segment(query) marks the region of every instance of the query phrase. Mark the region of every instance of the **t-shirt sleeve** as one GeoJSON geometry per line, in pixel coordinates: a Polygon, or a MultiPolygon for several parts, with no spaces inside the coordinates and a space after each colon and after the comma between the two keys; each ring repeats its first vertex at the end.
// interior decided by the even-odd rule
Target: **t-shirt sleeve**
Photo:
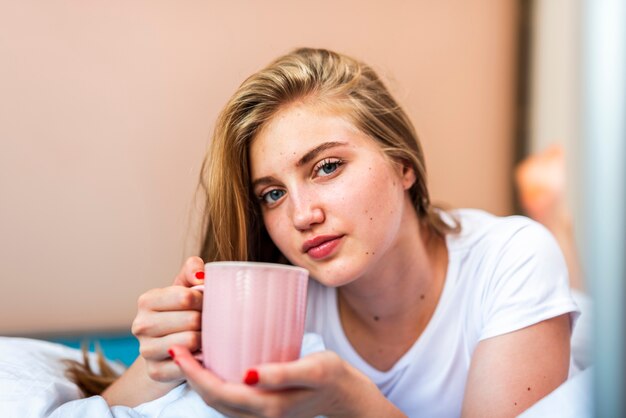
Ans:
{"type": "Polygon", "coordinates": [[[480,340],[515,331],[537,323],[570,312],[573,327],[579,312],[570,292],[567,268],[563,256],[554,238],[548,230],[533,221],[528,221],[518,228],[505,243],[497,250],[494,265],[493,274],[488,277],[481,296],[482,316],[482,328],[480,334],[480,340]]]}

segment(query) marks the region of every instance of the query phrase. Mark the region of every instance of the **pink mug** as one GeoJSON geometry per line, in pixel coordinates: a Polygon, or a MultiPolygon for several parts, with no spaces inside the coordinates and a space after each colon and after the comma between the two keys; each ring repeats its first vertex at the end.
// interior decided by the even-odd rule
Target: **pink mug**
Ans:
{"type": "Polygon", "coordinates": [[[303,268],[278,264],[251,262],[212,262],[205,265],[205,284],[193,287],[203,291],[202,334],[202,358],[204,366],[225,380],[231,382],[242,382],[247,370],[263,363],[293,361],[299,357],[304,331],[308,271],[303,268]]]}

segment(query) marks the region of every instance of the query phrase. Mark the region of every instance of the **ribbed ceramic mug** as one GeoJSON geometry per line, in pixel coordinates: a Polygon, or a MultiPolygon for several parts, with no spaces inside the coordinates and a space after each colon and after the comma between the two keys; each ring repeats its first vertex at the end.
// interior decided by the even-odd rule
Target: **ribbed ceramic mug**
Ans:
{"type": "Polygon", "coordinates": [[[226,381],[241,383],[247,370],[263,363],[292,361],[299,357],[304,331],[308,270],[298,267],[267,263],[245,262],[214,262],[205,264],[205,272],[202,321],[202,356],[204,365],[226,381]]]}

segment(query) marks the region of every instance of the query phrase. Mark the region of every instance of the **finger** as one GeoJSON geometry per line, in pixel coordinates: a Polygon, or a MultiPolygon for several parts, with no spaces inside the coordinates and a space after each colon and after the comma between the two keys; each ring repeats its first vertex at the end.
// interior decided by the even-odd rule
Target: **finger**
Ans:
{"type": "Polygon", "coordinates": [[[249,384],[251,383],[258,388],[268,390],[279,390],[289,388],[316,388],[324,385],[333,379],[337,378],[343,370],[344,363],[336,354],[329,351],[325,351],[311,354],[293,362],[277,363],[270,363],[259,366],[253,370],[249,370],[244,378],[244,382],[249,384]]]}
{"type": "Polygon", "coordinates": [[[150,315],[143,315],[136,319],[133,324],[132,331],[137,335],[152,337],[161,337],[180,332],[191,331],[199,331],[201,327],[202,313],[196,310],[187,310],[183,311],[152,312],[150,315]]]}
{"type": "Polygon", "coordinates": [[[169,353],[183,373],[188,383],[203,399],[206,403],[215,408],[222,411],[228,411],[227,416],[234,412],[234,416],[239,416],[254,412],[250,405],[253,398],[258,398],[258,392],[251,388],[238,384],[233,384],[225,382],[209,370],[204,368],[192,355],[184,346],[173,345],[169,351],[169,353]]]}
{"type": "Polygon", "coordinates": [[[168,352],[169,348],[174,345],[182,346],[193,353],[201,348],[201,337],[200,332],[191,331],[172,334],[158,338],[142,338],[140,342],[140,352],[142,356],[148,360],[157,361],[168,359],[170,356],[168,352]]]}
{"type": "Polygon", "coordinates": [[[175,285],[189,287],[200,284],[204,283],[204,261],[200,257],[194,256],[187,259],[175,279],[173,284],[175,285]]]}
{"type": "Polygon", "coordinates": [[[203,297],[202,292],[179,286],[171,286],[163,288],[151,290],[141,295],[138,300],[138,306],[139,310],[156,311],[166,311],[201,310],[203,297]]]}
{"type": "Polygon", "coordinates": [[[201,386],[209,388],[222,386],[224,382],[212,372],[202,366],[198,360],[194,358],[190,351],[185,346],[177,345],[172,345],[168,352],[174,361],[180,368],[187,377],[189,382],[197,384],[201,382],[201,386]]]}

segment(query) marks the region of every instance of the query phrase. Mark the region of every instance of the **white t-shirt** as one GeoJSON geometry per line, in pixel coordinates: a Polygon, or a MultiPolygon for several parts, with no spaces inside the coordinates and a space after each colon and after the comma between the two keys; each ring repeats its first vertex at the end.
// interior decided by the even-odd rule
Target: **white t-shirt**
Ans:
{"type": "Polygon", "coordinates": [[[477,210],[461,209],[452,212],[463,227],[459,235],[449,234],[446,239],[449,256],[449,264],[441,297],[429,324],[411,348],[386,372],[379,371],[363,360],[350,344],[342,329],[338,314],[336,289],[325,287],[314,280],[310,280],[306,331],[321,335],[326,346],[368,376],[391,402],[409,416],[447,417],[460,416],[466,381],[473,352],[481,340],[514,331],[565,313],[571,313],[574,321],[579,314],[570,292],[566,266],[562,255],[553,237],[544,227],[529,219],[517,216],[502,218],[477,210]]]}

